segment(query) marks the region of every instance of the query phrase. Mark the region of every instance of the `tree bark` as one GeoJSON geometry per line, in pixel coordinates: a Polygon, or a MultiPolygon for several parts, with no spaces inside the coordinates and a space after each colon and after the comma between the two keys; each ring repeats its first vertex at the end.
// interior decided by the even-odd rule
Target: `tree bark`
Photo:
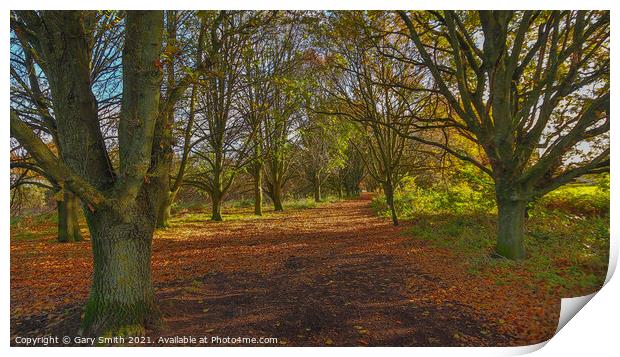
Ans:
{"type": "Polygon", "coordinates": [[[118,217],[118,214],[103,210],[87,215],[91,233],[94,262],[93,282],[82,320],[81,333],[88,336],[117,335],[135,336],[144,334],[145,328],[159,322],[160,314],[155,300],[151,274],[151,246],[154,227],[154,218],[137,205],[123,217],[118,217]]]}
{"type": "MultiPolygon", "coordinates": [[[[174,106],[176,102],[172,94],[177,88],[174,69],[175,61],[171,61],[166,64],[167,77],[166,100],[160,102],[160,114],[156,123],[155,134],[156,132],[155,140],[156,148],[158,164],[162,166],[162,170],[167,173],[171,171],[173,156],[174,156],[172,148],[174,140],[172,130],[168,129],[174,127],[175,122],[174,111],[174,106]]],[[[170,208],[174,197],[170,197],[174,188],[170,187],[173,185],[169,174],[165,174],[160,177],[162,187],[164,187],[165,197],[162,199],[161,204],[157,209],[157,215],[156,228],[165,228],[169,227],[170,208]]],[[[176,47],[177,25],[177,13],[173,10],[168,10],[165,15],[167,28],[166,47],[171,48],[176,47]]],[[[178,169],[181,172],[183,168],[178,169]]]]}
{"type": "Polygon", "coordinates": [[[254,175],[254,211],[255,215],[262,216],[262,203],[263,199],[262,182],[262,166],[257,164],[255,168],[254,175]]]}
{"type": "Polygon", "coordinates": [[[281,194],[281,188],[279,184],[280,183],[277,183],[273,185],[273,187],[272,198],[274,206],[274,210],[277,211],[283,211],[283,208],[281,194]]]}
{"type": "Polygon", "coordinates": [[[524,235],[524,224],[527,205],[527,201],[523,200],[514,200],[499,198],[497,199],[498,209],[498,223],[496,252],[501,256],[509,259],[516,260],[525,258],[524,235]]]}
{"type": "Polygon", "coordinates": [[[151,274],[151,245],[158,209],[168,193],[168,167],[160,160],[159,141],[154,145],[155,138],[163,136],[161,131],[170,129],[156,126],[160,113],[159,109],[162,73],[159,63],[163,30],[163,13],[159,11],[127,11],[126,16],[126,32],[122,57],[123,75],[123,90],[118,131],[119,166],[114,206],[107,207],[100,205],[92,210],[85,210],[91,234],[94,265],[92,286],[83,316],[82,331],[89,335],[143,335],[146,328],[160,321],[160,315],[155,300],[151,274]]]}
{"type": "Polygon", "coordinates": [[[394,193],[393,186],[390,180],[388,180],[384,185],[384,192],[386,197],[386,201],[389,208],[391,212],[391,216],[393,223],[394,226],[397,226],[399,224],[397,215],[394,202],[394,193]]]}
{"type": "Polygon", "coordinates": [[[314,186],[314,201],[317,202],[321,202],[321,184],[320,179],[317,174],[313,180],[314,186]]]}
{"type": "Polygon", "coordinates": [[[161,205],[159,207],[157,217],[157,228],[166,228],[170,227],[169,221],[171,214],[171,207],[174,202],[176,195],[177,191],[170,191],[167,195],[162,201],[161,205]]]}
{"type": "Polygon", "coordinates": [[[219,192],[215,192],[211,194],[212,208],[212,213],[211,220],[216,221],[223,221],[221,214],[221,210],[222,196],[219,192]]]}
{"type": "Polygon", "coordinates": [[[65,190],[62,201],[57,201],[58,209],[58,242],[76,242],[84,240],[81,235],[78,220],[79,201],[76,195],[69,191],[65,190]]]}

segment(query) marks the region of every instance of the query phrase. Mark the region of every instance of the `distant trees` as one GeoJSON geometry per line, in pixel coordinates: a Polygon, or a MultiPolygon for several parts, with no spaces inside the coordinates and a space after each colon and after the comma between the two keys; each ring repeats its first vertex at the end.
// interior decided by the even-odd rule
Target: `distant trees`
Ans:
{"type": "Polygon", "coordinates": [[[355,128],[346,118],[329,114],[329,110],[338,104],[325,88],[329,83],[333,67],[326,63],[326,58],[314,49],[307,49],[303,54],[304,61],[303,66],[304,72],[312,74],[304,76],[300,90],[303,94],[303,106],[300,112],[299,137],[297,144],[299,152],[296,170],[304,176],[311,189],[315,202],[322,202],[322,187],[330,180],[336,183],[335,188],[339,196],[342,196],[342,182],[338,171],[345,166],[347,148],[351,145],[351,139],[354,134],[355,128]]]}
{"type": "Polygon", "coordinates": [[[298,160],[299,170],[305,174],[307,180],[310,184],[315,202],[322,202],[322,187],[329,177],[335,175],[338,169],[344,166],[345,155],[345,151],[349,143],[349,135],[348,128],[341,123],[337,117],[323,114],[318,114],[308,111],[306,119],[307,121],[302,124],[299,143],[301,156],[298,160]]]}
{"type": "MultiPolygon", "coordinates": [[[[80,230],[78,219],[79,213],[79,200],[76,195],[67,189],[61,188],[57,182],[51,177],[45,173],[23,149],[21,145],[15,146],[11,158],[11,209],[19,209],[22,203],[32,200],[33,187],[42,188],[53,194],[53,197],[56,202],[58,229],[57,238],[58,242],[73,242],[82,241],[82,236],[80,230]],[[20,156],[16,153],[26,154],[24,156],[20,156]]],[[[39,200],[39,204],[44,203],[39,200]]]]}
{"type": "Polygon", "coordinates": [[[260,216],[263,211],[263,182],[265,139],[265,121],[271,109],[273,82],[272,77],[274,69],[270,54],[272,49],[264,43],[275,30],[273,25],[267,24],[255,32],[249,44],[243,53],[243,63],[242,78],[243,84],[240,97],[239,110],[250,132],[251,148],[251,160],[248,169],[253,181],[254,213],[260,216]]]}
{"type": "Polygon", "coordinates": [[[362,146],[359,144],[354,144],[356,137],[351,137],[349,141],[344,153],[344,164],[337,169],[338,188],[339,192],[343,191],[344,196],[351,198],[359,196],[361,192],[360,184],[364,178],[365,172],[364,168],[363,153],[357,149],[362,146]]]}
{"type": "MultiPolygon", "coordinates": [[[[425,96],[411,91],[404,92],[399,90],[399,86],[416,87],[420,77],[414,65],[386,57],[370,39],[374,36],[367,31],[373,31],[367,24],[372,20],[363,13],[347,13],[334,14],[332,27],[325,30],[331,45],[329,55],[334,69],[332,79],[323,89],[332,97],[333,105],[327,111],[332,114],[347,118],[357,123],[361,139],[357,148],[363,154],[359,157],[364,161],[366,170],[382,187],[391,213],[393,224],[398,226],[398,217],[394,201],[395,189],[408,170],[411,160],[415,161],[415,147],[417,143],[401,135],[399,131],[414,131],[417,119],[417,115],[424,107],[425,96]]],[[[384,37],[377,41],[390,41],[390,38],[384,37]]],[[[384,19],[378,19],[379,23],[384,24],[384,19]]],[[[380,46],[387,51],[387,46],[380,46]]]]}
{"type": "Polygon", "coordinates": [[[42,205],[44,200],[40,199],[37,201],[32,197],[33,193],[42,191],[35,191],[33,188],[43,189],[54,198],[56,202],[57,216],[57,238],[58,242],[77,242],[83,240],[80,230],[78,219],[79,213],[79,200],[76,195],[67,189],[61,188],[54,179],[46,174],[23,149],[20,145],[15,147],[11,156],[11,209],[19,212],[22,205],[28,203],[42,205]],[[18,151],[26,155],[22,157],[18,156],[18,151]]]}
{"type": "Polygon", "coordinates": [[[283,211],[283,192],[285,183],[290,177],[292,146],[291,141],[298,126],[299,112],[303,102],[303,95],[298,91],[299,84],[298,79],[302,77],[302,50],[308,43],[301,21],[303,13],[285,13],[281,15],[279,26],[265,38],[263,44],[269,49],[263,54],[268,57],[262,68],[267,71],[268,87],[267,101],[259,103],[265,107],[266,112],[263,118],[262,129],[258,134],[262,135],[261,142],[266,192],[273,203],[275,211],[283,211]]]}
{"type": "Polygon", "coordinates": [[[169,223],[170,209],[181,186],[185,183],[184,179],[190,158],[190,150],[196,144],[192,141],[195,124],[197,95],[199,87],[198,83],[209,72],[215,61],[216,54],[219,49],[219,42],[217,38],[217,30],[226,11],[212,12],[189,12],[167,11],[165,18],[165,46],[162,56],[165,67],[165,79],[162,89],[162,99],[159,106],[159,118],[157,131],[162,133],[156,138],[158,155],[154,159],[158,161],[161,170],[171,173],[160,177],[167,193],[158,208],[157,221],[157,227],[167,227],[169,223]],[[184,117],[178,118],[178,108],[180,102],[189,106],[184,117]],[[177,135],[183,138],[179,154],[175,156],[175,148],[177,141],[177,135]],[[171,177],[176,156],[179,156],[177,173],[171,177]],[[189,98],[184,97],[191,86],[189,98]]]}
{"type": "Polygon", "coordinates": [[[221,206],[225,195],[236,177],[251,159],[250,154],[254,143],[251,137],[254,129],[247,127],[239,107],[240,95],[242,89],[243,53],[250,40],[250,33],[256,29],[258,19],[254,13],[244,12],[227,12],[222,18],[218,37],[214,37],[211,41],[218,41],[218,50],[210,73],[200,85],[198,117],[195,135],[198,141],[193,150],[195,154],[202,162],[192,176],[190,183],[208,192],[212,202],[212,220],[222,221],[221,206]]]}
{"type": "Polygon", "coordinates": [[[400,10],[399,15],[417,51],[409,54],[406,61],[422,63],[433,80],[428,90],[441,95],[451,110],[448,115],[432,116],[432,124],[452,128],[461,136],[482,148],[488,159],[488,164],[445,143],[435,142],[431,143],[476,166],[494,179],[498,214],[497,254],[512,259],[524,258],[524,219],[527,203],[584,174],[609,170],[609,11],[481,11],[405,12],[400,10]]]}

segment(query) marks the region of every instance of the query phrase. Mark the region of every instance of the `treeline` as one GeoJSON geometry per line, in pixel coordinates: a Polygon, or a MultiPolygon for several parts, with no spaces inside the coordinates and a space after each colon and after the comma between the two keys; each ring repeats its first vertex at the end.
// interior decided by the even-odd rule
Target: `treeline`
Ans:
{"type": "Polygon", "coordinates": [[[230,192],[249,185],[256,215],[262,215],[264,193],[276,210],[283,210],[283,197],[290,191],[309,193],[319,202],[325,189],[348,196],[358,195],[362,186],[382,188],[395,226],[399,219],[393,196],[405,177],[433,181],[454,160],[470,165],[493,181],[498,212],[497,254],[510,259],[524,258],[523,229],[527,204],[582,175],[609,170],[609,11],[423,11],[410,12],[366,11],[316,12],[278,11],[12,11],[11,16],[11,172],[12,197],[23,197],[24,187],[34,184],[57,193],[61,237],[68,241],[80,239],[74,218],[80,200],[90,231],[95,262],[93,284],[82,323],[84,334],[141,333],[146,325],[159,321],[150,275],[151,241],[155,227],[166,227],[179,190],[190,186],[209,195],[213,220],[222,220],[222,203],[230,192]]]}

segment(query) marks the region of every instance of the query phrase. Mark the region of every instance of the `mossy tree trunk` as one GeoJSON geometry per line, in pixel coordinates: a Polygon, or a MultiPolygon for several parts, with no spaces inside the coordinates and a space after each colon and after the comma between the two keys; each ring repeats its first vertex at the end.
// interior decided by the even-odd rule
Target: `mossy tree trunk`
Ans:
{"type": "Polygon", "coordinates": [[[362,155],[352,144],[347,150],[347,161],[343,169],[343,183],[346,196],[349,197],[358,197],[360,192],[359,186],[364,176],[365,170],[362,155]]]}
{"type": "Polygon", "coordinates": [[[212,211],[211,220],[216,221],[223,221],[223,219],[221,213],[222,200],[222,196],[221,192],[217,191],[213,191],[211,195],[212,211]]]}
{"type": "Polygon", "coordinates": [[[208,178],[209,195],[211,199],[212,209],[211,220],[216,221],[223,221],[221,213],[223,199],[226,191],[229,185],[224,186],[224,156],[222,146],[218,145],[216,148],[211,173],[212,177],[208,178]]]}
{"type": "Polygon", "coordinates": [[[158,323],[160,316],[155,299],[151,274],[151,246],[154,227],[154,216],[136,205],[122,217],[118,217],[117,213],[103,210],[93,214],[87,214],[92,238],[94,265],[93,279],[81,326],[81,332],[86,335],[98,336],[105,335],[128,335],[132,336],[144,334],[146,328],[158,323]]]}
{"type": "MultiPolygon", "coordinates": [[[[168,173],[173,167],[172,163],[174,155],[173,147],[175,140],[172,129],[175,125],[175,106],[181,95],[187,87],[187,83],[181,85],[177,84],[175,69],[175,59],[166,62],[166,85],[165,100],[160,101],[159,114],[155,131],[158,135],[154,138],[156,158],[154,162],[160,167],[160,171],[167,173],[158,177],[164,197],[157,209],[156,228],[169,228],[171,208],[183,178],[187,157],[188,146],[187,131],[191,131],[193,123],[193,115],[195,95],[195,85],[193,86],[190,107],[190,117],[185,129],[186,133],[182,156],[178,173],[173,181],[168,173]]],[[[170,48],[177,48],[177,30],[178,22],[177,11],[169,10],[165,12],[166,22],[166,40],[165,47],[170,48]]]]}
{"type": "Polygon", "coordinates": [[[163,199],[158,211],[157,218],[157,228],[166,228],[170,227],[171,207],[174,202],[176,195],[178,191],[168,191],[167,195],[163,199]]]}
{"type": "Polygon", "coordinates": [[[496,253],[502,256],[513,260],[517,260],[525,258],[524,234],[524,226],[527,203],[525,200],[519,200],[499,199],[497,200],[498,208],[498,219],[497,238],[496,253]]]}
{"type": "Polygon", "coordinates": [[[84,240],[81,235],[78,221],[79,209],[79,200],[76,195],[64,189],[63,199],[61,201],[57,201],[58,213],[58,242],[76,242],[84,240]]]}

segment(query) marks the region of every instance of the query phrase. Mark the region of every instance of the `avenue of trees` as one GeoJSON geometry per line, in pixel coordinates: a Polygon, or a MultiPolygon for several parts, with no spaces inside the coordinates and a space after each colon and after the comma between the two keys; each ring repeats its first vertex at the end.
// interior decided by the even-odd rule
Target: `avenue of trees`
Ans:
{"type": "Polygon", "coordinates": [[[608,11],[347,11],[325,12],[273,11],[11,11],[11,208],[29,200],[28,189],[47,190],[58,205],[58,241],[69,242],[82,240],[77,217],[84,212],[93,247],[94,275],[82,322],[82,334],[141,334],[145,327],[160,322],[151,277],[151,245],[154,229],[167,227],[180,191],[187,188],[205,194],[213,221],[222,221],[225,200],[233,195],[252,198],[256,216],[266,209],[285,210],[285,197],[308,195],[318,202],[328,193],[355,198],[363,188],[379,190],[386,198],[394,226],[400,222],[394,199],[403,178],[436,174],[446,156],[474,167],[480,176],[488,176],[494,184],[498,218],[496,254],[509,259],[524,259],[524,226],[528,204],[580,176],[609,170],[609,63],[610,20],[608,11]]]}

